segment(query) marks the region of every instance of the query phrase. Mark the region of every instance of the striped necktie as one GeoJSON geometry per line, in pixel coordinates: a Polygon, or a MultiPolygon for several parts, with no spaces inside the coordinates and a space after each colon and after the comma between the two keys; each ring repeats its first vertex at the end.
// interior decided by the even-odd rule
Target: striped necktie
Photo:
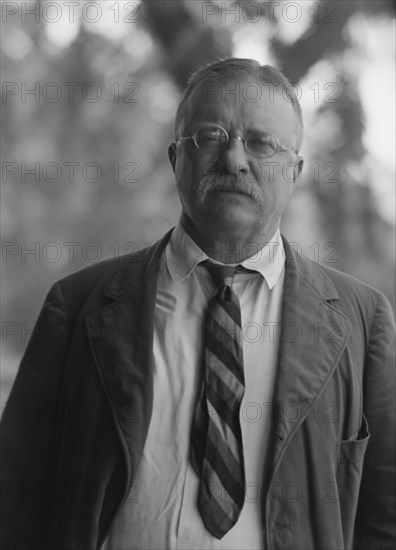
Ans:
{"type": "Polygon", "coordinates": [[[200,479],[198,503],[198,507],[206,528],[216,538],[221,539],[233,526],[237,521],[243,506],[245,495],[245,480],[242,437],[239,416],[240,407],[244,392],[244,379],[240,306],[238,298],[231,288],[236,268],[204,262],[218,287],[216,294],[209,302],[205,319],[204,336],[204,358],[203,381],[200,395],[194,417],[191,436],[191,450],[190,459],[193,467],[200,479]]]}

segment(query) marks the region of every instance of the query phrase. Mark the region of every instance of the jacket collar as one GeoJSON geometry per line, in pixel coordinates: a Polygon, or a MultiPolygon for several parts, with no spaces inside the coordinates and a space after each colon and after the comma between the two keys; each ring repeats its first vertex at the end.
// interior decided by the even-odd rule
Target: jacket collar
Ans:
{"type": "Polygon", "coordinates": [[[123,300],[134,294],[137,288],[150,281],[153,275],[156,275],[159,267],[159,262],[173,230],[173,228],[163,236],[161,240],[151,246],[132,254],[128,257],[126,262],[107,284],[104,289],[104,294],[109,297],[123,300]]]}
{"type": "Polygon", "coordinates": [[[282,235],[285,250],[286,262],[286,270],[285,286],[284,290],[287,292],[296,284],[297,280],[304,283],[307,287],[311,288],[312,292],[318,295],[324,300],[337,300],[339,296],[337,291],[333,283],[329,278],[321,267],[316,263],[309,260],[303,256],[300,250],[297,250],[293,243],[289,243],[286,238],[282,235]]]}

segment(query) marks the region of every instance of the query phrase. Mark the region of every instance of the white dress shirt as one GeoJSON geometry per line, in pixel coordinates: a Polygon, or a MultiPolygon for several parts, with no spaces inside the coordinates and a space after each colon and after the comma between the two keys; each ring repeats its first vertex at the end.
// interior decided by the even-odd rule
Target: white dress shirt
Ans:
{"type": "Polygon", "coordinates": [[[146,442],[132,493],[114,518],[103,550],[172,550],[205,549],[210,550],[233,549],[260,550],[264,547],[261,507],[262,482],[270,431],[271,404],[280,338],[280,321],[284,274],[284,251],[279,229],[270,241],[254,255],[242,262],[243,266],[257,273],[236,274],[232,287],[240,301],[242,323],[245,384],[245,394],[241,405],[240,418],[245,461],[246,493],[244,505],[238,521],[220,541],[206,530],[197,507],[199,480],[189,461],[190,433],[196,399],[199,391],[200,365],[202,360],[204,315],[208,302],[216,290],[214,283],[206,268],[198,264],[208,258],[189,236],[179,221],[166,247],[160,266],[155,310],[153,354],[154,360],[154,406],[146,442]]]}

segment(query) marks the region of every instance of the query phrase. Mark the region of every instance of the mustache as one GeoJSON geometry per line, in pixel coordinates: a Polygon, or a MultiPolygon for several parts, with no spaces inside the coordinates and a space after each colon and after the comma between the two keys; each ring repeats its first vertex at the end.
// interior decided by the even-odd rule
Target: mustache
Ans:
{"type": "Polygon", "coordinates": [[[262,202],[262,195],[261,190],[244,176],[238,173],[226,174],[217,174],[211,173],[203,177],[200,182],[197,191],[200,196],[204,199],[208,193],[212,193],[222,191],[234,192],[244,194],[249,196],[257,202],[262,202]]]}

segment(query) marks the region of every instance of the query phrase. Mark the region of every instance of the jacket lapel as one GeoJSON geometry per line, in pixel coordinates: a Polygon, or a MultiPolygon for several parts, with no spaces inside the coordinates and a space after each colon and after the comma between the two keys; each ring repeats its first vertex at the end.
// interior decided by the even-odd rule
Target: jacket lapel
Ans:
{"type": "Polygon", "coordinates": [[[158,243],[131,256],[126,265],[119,270],[104,290],[105,295],[112,300],[111,304],[88,317],[87,326],[91,347],[98,373],[111,408],[116,428],[118,432],[126,460],[128,482],[124,497],[128,492],[139,463],[143,449],[152,412],[153,392],[153,373],[152,358],[153,324],[159,262],[171,232],[170,230],[158,243]]]}
{"type": "Polygon", "coordinates": [[[273,402],[274,406],[270,468],[270,478],[274,475],[288,443],[300,426],[321,394],[336,367],[348,340],[352,325],[342,312],[337,309],[338,294],[333,284],[320,267],[307,259],[296,254],[284,238],[286,266],[282,306],[282,339],[280,347],[273,402]],[[288,420],[292,415],[286,411],[297,406],[298,419],[288,420]]]}

